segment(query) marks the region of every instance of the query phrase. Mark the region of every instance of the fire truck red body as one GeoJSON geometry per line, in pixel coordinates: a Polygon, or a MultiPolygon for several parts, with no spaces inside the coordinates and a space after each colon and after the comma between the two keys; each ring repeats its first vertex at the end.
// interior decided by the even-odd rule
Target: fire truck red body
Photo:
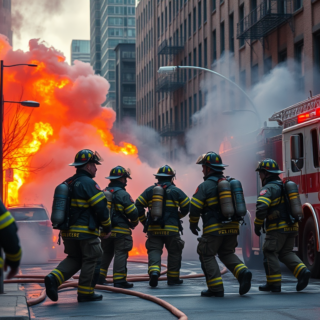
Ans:
{"type": "Polygon", "coordinates": [[[257,237],[254,232],[255,204],[261,185],[258,175],[255,171],[258,161],[267,158],[275,159],[284,172],[281,178],[293,180],[298,186],[304,213],[304,218],[299,227],[299,232],[294,250],[308,267],[314,277],[320,277],[320,234],[319,230],[320,220],[320,140],[320,94],[273,114],[269,121],[278,121],[279,127],[263,127],[255,142],[242,144],[223,153],[223,161],[233,165],[228,168],[227,173],[241,181],[244,189],[248,213],[245,219],[245,223],[241,228],[239,243],[242,248],[244,260],[249,265],[262,265],[262,245],[264,237],[257,237]]]}

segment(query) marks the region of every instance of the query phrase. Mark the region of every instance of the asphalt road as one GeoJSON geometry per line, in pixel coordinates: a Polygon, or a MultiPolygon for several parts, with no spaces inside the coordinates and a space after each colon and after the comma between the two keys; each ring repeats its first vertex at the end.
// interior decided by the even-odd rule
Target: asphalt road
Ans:
{"type": "MultiPolygon", "coordinates": [[[[158,288],[150,288],[147,282],[135,282],[133,290],[138,291],[156,296],[167,301],[185,313],[189,319],[212,319],[262,320],[309,319],[320,319],[320,279],[312,279],[307,289],[299,293],[295,292],[296,280],[290,273],[283,273],[282,293],[264,293],[258,291],[258,285],[265,282],[265,276],[263,270],[252,270],[253,274],[252,288],[247,295],[240,297],[238,293],[238,282],[230,272],[223,276],[225,292],[225,298],[211,298],[201,297],[200,293],[206,286],[204,278],[196,279],[186,279],[182,286],[169,287],[166,282],[159,282],[158,288]]],[[[53,302],[47,298],[43,303],[30,308],[31,317],[35,319],[111,319],[150,319],[155,320],[176,319],[172,314],[154,303],[135,297],[109,292],[103,292],[103,301],[77,304],[77,296],[76,289],[67,289],[60,292],[58,302],[53,302]]],[[[22,266],[22,274],[45,274],[52,270],[58,263],[33,266],[29,265],[22,266]]],[[[183,261],[181,274],[193,274],[202,272],[198,261],[183,261]]],[[[144,274],[148,271],[146,265],[129,263],[128,268],[130,274],[144,274]]],[[[36,297],[43,288],[39,285],[30,285],[25,286],[29,297],[36,297]]]]}

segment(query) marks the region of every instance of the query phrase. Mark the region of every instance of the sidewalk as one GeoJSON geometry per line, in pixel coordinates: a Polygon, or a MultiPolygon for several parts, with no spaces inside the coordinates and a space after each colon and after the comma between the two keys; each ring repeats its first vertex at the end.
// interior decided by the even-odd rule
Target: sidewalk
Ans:
{"type": "Polygon", "coordinates": [[[4,294],[0,294],[0,320],[11,320],[13,319],[18,320],[29,320],[29,313],[28,309],[24,290],[18,288],[22,285],[16,284],[4,284],[4,294]]]}

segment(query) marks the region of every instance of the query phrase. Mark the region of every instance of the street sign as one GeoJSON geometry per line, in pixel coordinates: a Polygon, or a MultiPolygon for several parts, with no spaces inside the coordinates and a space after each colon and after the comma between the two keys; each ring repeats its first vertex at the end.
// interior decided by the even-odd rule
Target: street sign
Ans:
{"type": "Polygon", "coordinates": [[[5,181],[8,182],[12,182],[14,181],[13,174],[13,169],[11,168],[7,169],[5,171],[5,181]]]}

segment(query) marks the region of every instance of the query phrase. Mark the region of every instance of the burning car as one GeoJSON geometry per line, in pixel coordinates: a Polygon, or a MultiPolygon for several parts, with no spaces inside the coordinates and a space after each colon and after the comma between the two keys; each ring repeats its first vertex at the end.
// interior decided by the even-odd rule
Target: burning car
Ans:
{"type": "Polygon", "coordinates": [[[29,205],[17,206],[12,206],[8,208],[15,219],[18,227],[18,233],[23,252],[22,263],[38,263],[47,262],[48,259],[55,259],[57,254],[56,244],[57,242],[57,236],[54,234],[47,210],[42,204],[27,204],[29,205]]]}

